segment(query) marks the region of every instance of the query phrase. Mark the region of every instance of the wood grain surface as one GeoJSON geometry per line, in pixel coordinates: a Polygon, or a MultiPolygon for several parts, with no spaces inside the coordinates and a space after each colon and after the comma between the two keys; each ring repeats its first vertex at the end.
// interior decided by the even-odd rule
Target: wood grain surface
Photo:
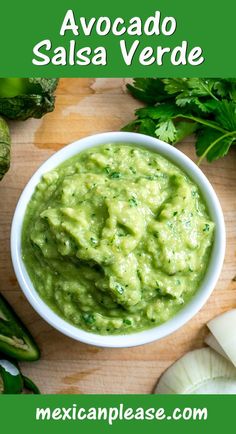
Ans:
{"type": "MultiPolygon", "coordinates": [[[[205,306],[194,318],[178,331],[166,338],[144,346],[127,349],[103,349],[90,346],[74,341],[56,331],[37,315],[25,298],[19,287],[12,268],[9,243],[11,222],[16,204],[23,187],[40,164],[57,150],[75,140],[94,133],[118,130],[133,118],[133,112],[139,103],[126,93],[124,79],[61,79],[57,93],[56,110],[40,120],[30,120],[23,122],[14,122],[10,124],[12,139],[12,162],[10,170],[0,185],[0,290],[7,298],[34,335],[42,351],[42,358],[39,362],[22,364],[22,368],[38,385],[43,393],[150,393],[160,375],[167,367],[188,350],[201,347],[207,330],[205,325],[208,320],[221,312],[236,306],[236,283],[234,279],[236,272],[235,250],[236,244],[236,150],[232,150],[228,156],[212,164],[203,163],[202,169],[216,190],[223,209],[227,231],[227,250],[223,269],[216,288],[205,306]]],[[[196,160],[192,137],[178,147],[194,160],[196,160]]]]}

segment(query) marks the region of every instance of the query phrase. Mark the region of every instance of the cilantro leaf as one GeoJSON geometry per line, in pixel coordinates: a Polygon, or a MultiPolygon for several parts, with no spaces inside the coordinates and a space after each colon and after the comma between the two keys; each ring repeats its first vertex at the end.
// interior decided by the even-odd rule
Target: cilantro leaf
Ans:
{"type": "Polygon", "coordinates": [[[236,103],[232,101],[223,100],[216,106],[215,110],[217,114],[216,115],[216,121],[226,129],[230,131],[236,130],[236,103]]]}
{"type": "Polygon", "coordinates": [[[196,130],[198,126],[196,122],[191,122],[181,121],[175,124],[176,132],[175,143],[177,143],[181,141],[188,136],[194,133],[196,130]]]}
{"type": "Polygon", "coordinates": [[[161,140],[171,143],[174,143],[175,141],[177,132],[174,124],[172,120],[170,119],[171,120],[164,121],[159,123],[158,126],[155,131],[156,136],[161,140]]]}
{"type": "Polygon", "coordinates": [[[155,132],[156,136],[161,140],[169,142],[169,143],[173,144],[177,143],[196,131],[197,125],[197,123],[193,122],[181,121],[175,122],[171,120],[167,120],[160,123],[159,123],[157,128],[155,132]]]}
{"type": "Polygon", "coordinates": [[[130,92],[135,98],[148,104],[154,104],[158,102],[162,102],[171,99],[167,92],[166,94],[164,83],[163,83],[162,79],[156,78],[135,78],[133,85],[127,83],[127,87],[130,92]]]}
{"type": "Polygon", "coordinates": [[[176,94],[181,93],[187,90],[188,88],[188,83],[186,78],[170,78],[168,79],[163,79],[163,84],[164,82],[166,92],[171,95],[172,94],[176,94]]]}
{"type": "Polygon", "coordinates": [[[234,136],[223,134],[219,131],[206,127],[207,128],[202,128],[200,132],[198,133],[198,137],[196,143],[196,152],[199,157],[206,157],[209,162],[210,162],[226,155],[230,147],[236,139],[236,134],[234,136]]]}
{"type": "Polygon", "coordinates": [[[236,79],[234,78],[230,79],[215,79],[215,81],[214,88],[219,97],[223,98],[222,99],[226,98],[230,100],[236,101],[236,79]]]}
{"type": "Polygon", "coordinates": [[[188,78],[174,78],[172,79],[164,79],[163,81],[165,84],[165,89],[169,94],[178,93],[177,98],[182,97],[195,97],[208,96],[210,95],[214,97],[213,92],[212,94],[214,83],[215,83],[213,79],[192,78],[186,79],[188,78]]]}
{"type": "Polygon", "coordinates": [[[161,120],[166,120],[178,114],[181,110],[173,104],[169,104],[168,103],[164,104],[160,104],[155,106],[150,106],[139,109],[137,109],[135,113],[140,119],[148,117],[154,120],[160,119],[161,120]]]}
{"type": "Polygon", "coordinates": [[[176,98],[176,104],[180,107],[184,107],[193,112],[196,112],[196,114],[200,114],[200,112],[207,113],[209,112],[209,109],[206,103],[207,102],[203,102],[197,97],[185,97],[181,96],[176,98]]]}
{"type": "Polygon", "coordinates": [[[155,137],[155,133],[156,125],[151,119],[147,118],[142,118],[144,119],[138,119],[128,124],[121,129],[123,131],[128,131],[137,132],[143,134],[149,135],[155,137]]]}

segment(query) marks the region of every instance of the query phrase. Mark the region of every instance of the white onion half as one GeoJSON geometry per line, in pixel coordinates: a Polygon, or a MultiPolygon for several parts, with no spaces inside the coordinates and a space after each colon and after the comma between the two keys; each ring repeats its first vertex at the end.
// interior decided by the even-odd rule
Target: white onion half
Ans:
{"type": "Polygon", "coordinates": [[[155,393],[160,394],[236,394],[236,370],[232,364],[223,357],[210,348],[197,349],[186,354],[171,366],[161,377],[155,389],[155,393]]]}
{"type": "Polygon", "coordinates": [[[236,308],[226,312],[216,317],[207,323],[207,325],[210,330],[212,334],[215,338],[219,345],[223,350],[235,367],[236,365],[236,308]]]}
{"type": "Polygon", "coordinates": [[[229,358],[220,345],[216,339],[212,334],[213,333],[209,333],[206,337],[204,342],[214,350],[218,353],[224,357],[228,360],[229,360],[229,358]]]}

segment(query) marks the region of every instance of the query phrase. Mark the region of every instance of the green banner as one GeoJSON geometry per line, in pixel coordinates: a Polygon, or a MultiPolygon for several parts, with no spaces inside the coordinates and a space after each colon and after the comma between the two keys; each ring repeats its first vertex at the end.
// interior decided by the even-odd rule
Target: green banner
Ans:
{"type": "Polygon", "coordinates": [[[236,396],[176,395],[102,395],[61,395],[35,396],[25,395],[23,396],[2,396],[0,401],[1,411],[1,430],[10,433],[16,432],[54,434],[52,433],[62,434],[66,432],[75,433],[94,433],[98,434],[131,432],[143,434],[144,430],[150,434],[155,433],[173,433],[178,434],[189,433],[194,434],[199,432],[216,434],[224,432],[226,427],[234,426],[234,415],[236,403],[236,396]]]}
{"type": "MultiPolygon", "coordinates": [[[[214,1],[199,0],[195,2],[184,0],[148,0],[144,1],[124,0],[115,1],[107,0],[84,2],[77,0],[41,0],[37,3],[23,0],[15,2],[2,2],[0,16],[0,77],[185,77],[235,77],[235,21],[236,3],[232,0],[225,0],[222,4],[214,1]]],[[[236,406],[236,395],[227,396],[211,395],[36,395],[0,395],[0,416],[2,432],[44,433],[94,433],[98,434],[134,432],[140,434],[146,430],[148,434],[161,433],[221,433],[227,428],[234,425],[233,419],[236,406]]],[[[234,132],[226,130],[220,138],[231,137],[234,132]]],[[[217,144],[219,138],[211,143],[217,144]]]]}
{"type": "Polygon", "coordinates": [[[76,77],[159,76],[235,76],[235,61],[234,34],[236,6],[234,0],[225,0],[222,4],[211,1],[200,0],[193,2],[182,0],[176,2],[168,0],[146,0],[146,2],[121,0],[114,2],[103,0],[96,2],[41,0],[39,4],[23,0],[19,2],[3,2],[1,6],[0,25],[0,73],[1,77],[20,76],[76,77]]]}

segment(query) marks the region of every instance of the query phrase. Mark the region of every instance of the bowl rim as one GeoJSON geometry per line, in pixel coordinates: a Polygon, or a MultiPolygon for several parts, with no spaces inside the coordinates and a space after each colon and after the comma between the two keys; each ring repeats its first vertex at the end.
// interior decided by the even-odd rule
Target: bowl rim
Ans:
{"type": "Polygon", "coordinates": [[[189,321],[203,306],[212,292],[221,272],[225,254],[226,240],[224,218],[220,203],[212,186],[199,167],[188,157],[178,149],[158,139],[143,134],[126,132],[107,132],[91,135],[78,140],[62,148],[47,159],[34,173],[22,191],[15,210],[11,227],[10,243],[12,263],[20,287],[31,305],[42,318],[53,327],[62,333],[78,341],[96,346],[116,348],[129,347],[146,344],[165,337],[177,330],[189,321]],[[38,294],[31,281],[21,256],[21,240],[22,226],[26,208],[37,185],[43,174],[51,170],[69,158],[89,148],[102,145],[108,143],[115,143],[132,144],[143,147],[160,154],[179,167],[196,183],[208,208],[209,213],[215,224],[215,236],[208,268],[199,288],[194,295],[180,311],[165,323],[146,330],[120,335],[101,335],[85,331],[73,325],[62,318],[53,311],[38,294]]]}

